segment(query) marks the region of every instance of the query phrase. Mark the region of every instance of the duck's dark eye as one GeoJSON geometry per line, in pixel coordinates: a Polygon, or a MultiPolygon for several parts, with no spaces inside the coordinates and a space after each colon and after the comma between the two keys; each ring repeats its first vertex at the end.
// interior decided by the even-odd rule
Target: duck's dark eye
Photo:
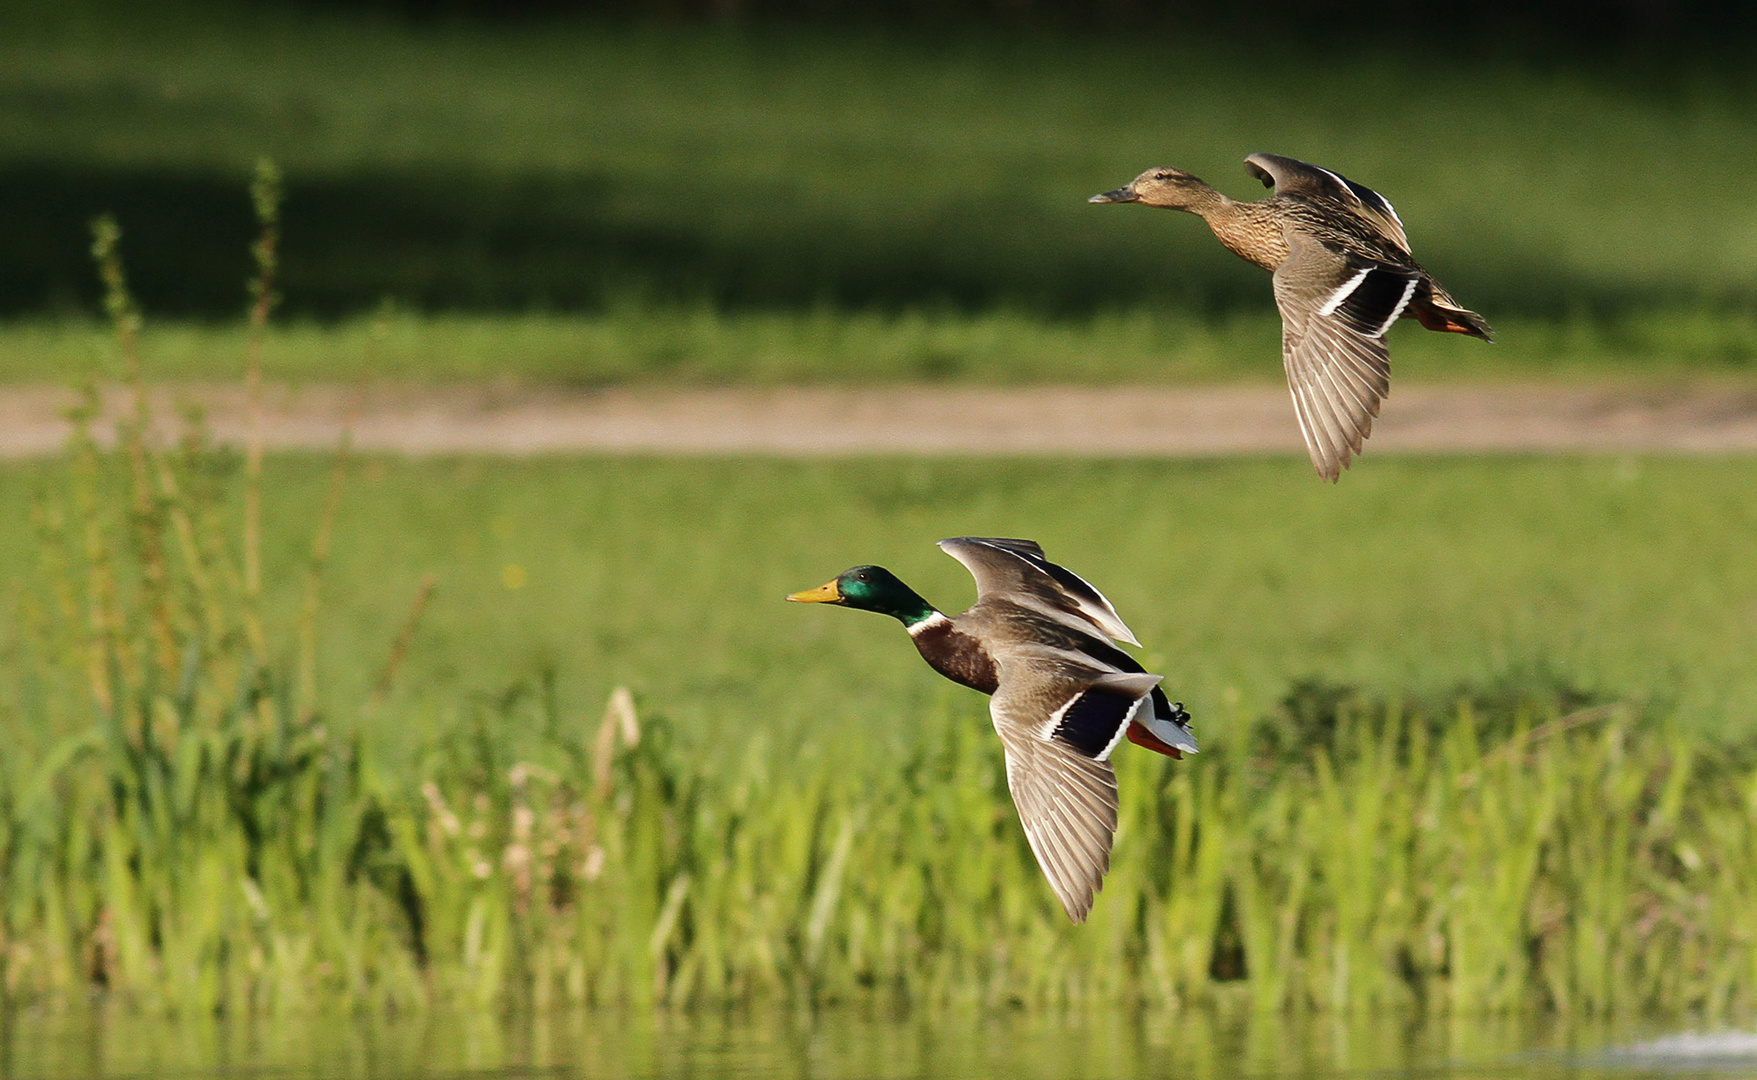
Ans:
{"type": "Polygon", "coordinates": [[[1167,172],[1160,172],[1154,175],[1156,180],[1166,180],[1171,178],[1171,174],[1167,172]]]}

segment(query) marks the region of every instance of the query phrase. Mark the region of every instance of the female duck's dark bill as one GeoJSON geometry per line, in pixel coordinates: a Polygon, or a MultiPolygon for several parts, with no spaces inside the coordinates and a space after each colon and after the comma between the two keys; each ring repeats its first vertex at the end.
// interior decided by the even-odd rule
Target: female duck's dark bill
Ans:
{"type": "Polygon", "coordinates": [[[1131,185],[1096,195],[1089,198],[1088,203],[1121,203],[1137,201],[1139,197],[1131,185]]]}
{"type": "Polygon", "coordinates": [[[812,589],[805,590],[788,595],[785,600],[792,602],[811,603],[840,603],[843,599],[840,593],[837,580],[833,580],[823,585],[812,589]]]}

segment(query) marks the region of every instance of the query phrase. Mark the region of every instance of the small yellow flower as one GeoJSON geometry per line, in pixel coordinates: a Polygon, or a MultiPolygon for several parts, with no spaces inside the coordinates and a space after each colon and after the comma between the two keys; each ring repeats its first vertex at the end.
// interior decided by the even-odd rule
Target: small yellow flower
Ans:
{"type": "Polygon", "coordinates": [[[518,590],[524,587],[527,582],[527,572],[521,564],[508,564],[503,567],[501,576],[504,587],[508,590],[518,590]]]}

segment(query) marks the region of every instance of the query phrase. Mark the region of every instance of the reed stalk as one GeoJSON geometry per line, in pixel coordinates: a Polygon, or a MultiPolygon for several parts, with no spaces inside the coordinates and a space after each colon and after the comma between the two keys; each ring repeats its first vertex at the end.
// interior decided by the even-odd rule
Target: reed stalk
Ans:
{"type": "Polygon", "coordinates": [[[262,355],[270,315],[279,298],[276,289],[279,249],[279,211],[282,198],[281,172],[269,158],[258,158],[250,192],[260,232],[251,249],[255,271],[249,283],[248,334],[246,352],[247,424],[243,554],[246,597],[246,627],[253,646],[260,652],[264,646],[260,617],[261,569],[262,398],[263,394],[262,355]]]}

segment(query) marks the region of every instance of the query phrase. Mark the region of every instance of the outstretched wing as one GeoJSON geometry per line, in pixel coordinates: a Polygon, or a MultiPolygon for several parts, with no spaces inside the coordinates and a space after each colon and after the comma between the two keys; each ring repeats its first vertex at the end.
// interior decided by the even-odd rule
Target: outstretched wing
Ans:
{"type": "Polygon", "coordinates": [[[991,717],[1004,746],[1008,783],[1028,841],[1042,871],[1073,922],[1083,923],[1106,874],[1118,815],[1117,784],[1109,758],[1160,677],[1140,674],[1108,675],[1093,684],[1080,685],[1042,674],[1032,662],[1003,662],[1000,687],[991,700],[991,717]]]}
{"type": "Polygon", "coordinates": [[[1291,229],[1287,232],[1291,255],[1273,275],[1275,297],[1282,316],[1284,363],[1301,429],[1315,468],[1325,480],[1335,481],[1368,436],[1382,400],[1389,392],[1389,358],[1383,336],[1408,304],[1419,282],[1418,274],[1403,268],[1344,259],[1318,242],[1291,229]]]}
{"type": "Polygon", "coordinates": [[[1349,180],[1341,175],[1296,159],[1265,153],[1255,153],[1245,159],[1246,168],[1267,186],[1273,186],[1277,194],[1337,202],[1370,220],[1384,237],[1395,242],[1405,255],[1409,254],[1409,243],[1399,217],[1389,201],[1372,189],[1349,180]]]}
{"type": "Polygon", "coordinates": [[[1095,627],[1110,638],[1134,645],[1140,645],[1110,603],[1095,587],[1063,567],[1048,561],[1038,543],[1027,540],[996,538],[961,537],[942,540],[938,545],[964,565],[976,580],[979,603],[994,593],[1084,633],[1095,627]]]}

